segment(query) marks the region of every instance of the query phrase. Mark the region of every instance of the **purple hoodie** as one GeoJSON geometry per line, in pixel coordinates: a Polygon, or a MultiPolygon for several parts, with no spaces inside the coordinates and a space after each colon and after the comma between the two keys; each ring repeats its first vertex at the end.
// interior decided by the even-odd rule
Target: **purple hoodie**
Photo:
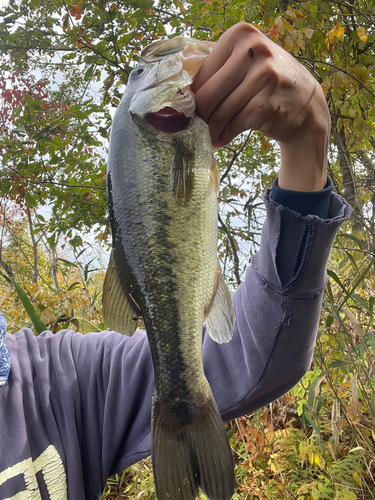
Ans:
{"type": "MultiPolygon", "coordinates": [[[[151,401],[154,383],[153,370],[149,345],[144,331],[139,330],[131,337],[108,331],[83,335],[67,330],[56,333],[46,332],[37,337],[27,328],[14,335],[6,335],[6,341],[11,360],[9,379],[0,390],[0,499],[11,499],[22,493],[22,498],[60,500],[96,500],[100,498],[109,475],[120,471],[151,453],[151,401]]],[[[330,193],[328,217],[324,220],[314,215],[303,216],[273,201],[269,191],[265,198],[267,218],[263,228],[260,251],[253,257],[244,281],[233,295],[236,323],[233,339],[227,344],[218,345],[204,334],[203,353],[205,372],[224,420],[232,419],[248,413],[274,400],[293,387],[310,367],[319,320],[323,293],[326,283],[326,266],[333,240],[340,225],[349,215],[351,209],[342,198],[330,193]]]]}

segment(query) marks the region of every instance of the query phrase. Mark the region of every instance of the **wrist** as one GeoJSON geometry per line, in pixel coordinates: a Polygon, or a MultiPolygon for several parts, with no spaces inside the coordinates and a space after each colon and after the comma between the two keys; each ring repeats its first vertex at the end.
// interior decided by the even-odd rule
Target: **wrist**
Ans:
{"type": "Polygon", "coordinates": [[[302,125],[300,134],[297,133],[293,141],[285,142],[279,142],[281,157],[281,163],[279,177],[279,185],[282,189],[286,189],[296,191],[317,191],[323,189],[327,181],[327,157],[330,134],[330,116],[326,105],[317,116],[312,113],[309,116],[309,122],[302,125]]]}
{"type": "Polygon", "coordinates": [[[330,197],[333,185],[330,179],[328,177],[324,189],[317,191],[304,192],[281,189],[278,185],[278,179],[276,178],[273,184],[271,192],[271,199],[277,203],[294,211],[299,213],[303,216],[311,215],[315,215],[323,219],[329,218],[330,197]]]}

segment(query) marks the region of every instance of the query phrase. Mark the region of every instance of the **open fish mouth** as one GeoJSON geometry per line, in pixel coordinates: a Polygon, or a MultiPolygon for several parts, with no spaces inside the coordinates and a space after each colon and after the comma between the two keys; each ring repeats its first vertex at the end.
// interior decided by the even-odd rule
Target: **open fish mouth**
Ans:
{"type": "Polygon", "coordinates": [[[132,72],[132,81],[137,81],[137,90],[134,94],[129,106],[129,111],[138,125],[145,128],[154,133],[174,134],[185,130],[192,126],[195,113],[195,99],[190,87],[194,77],[210,52],[209,48],[200,41],[179,36],[169,40],[161,40],[153,43],[144,49],[141,54],[141,62],[139,68],[132,72]]]}
{"type": "Polygon", "coordinates": [[[182,113],[168,106],[154,113],[148,113],[144,119],[155,129],[161,132],[169,134],[180,132],[190,127],[191,122],[191,118],[186,116],[182,113]]]}

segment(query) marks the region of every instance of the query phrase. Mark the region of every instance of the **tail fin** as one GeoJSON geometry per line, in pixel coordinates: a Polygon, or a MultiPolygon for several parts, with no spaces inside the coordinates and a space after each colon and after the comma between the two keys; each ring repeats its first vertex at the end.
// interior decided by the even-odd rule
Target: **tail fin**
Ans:
{"type": "Polygon", "coordinates": [[[153,411],[153,442],[152,457],[156,490],[158,500],[195,500],[200,487],[210,500],[229,500],[234,492],[234,473],[232,456],[224,425],[213,397],[207,402],[202,411],[189,421],[181,426],[171,424],[171,419],[163,415],[162,405],[155,400],[153,411]]]}

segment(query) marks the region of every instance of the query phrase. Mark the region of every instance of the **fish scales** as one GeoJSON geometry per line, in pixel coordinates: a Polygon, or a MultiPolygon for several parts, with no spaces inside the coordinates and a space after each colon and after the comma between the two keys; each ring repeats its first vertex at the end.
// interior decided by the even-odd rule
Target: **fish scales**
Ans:
{"type": "MultiPolygon", "coordinates": [[[[206,166],[212,164],[211,144],[207,128],[202,122],[203,127],[192,130],[191,134],[201,141],[203,133],[206,137],[207,147],[197,151],[193,200],[184,205],[175,200],[170,188],[171,182],[171,166],[175,145],[158,142],[151,143],[137,130],[136,136],[127,149],[127,156],[143,167],[134,171],[133,161],[126,162],[121,158],[121,165],[111,165],[110,172],[112,183],[123,186],[116,199],[115,190],[112,195],[114,209],[120,231],[121,244],[114,246],[114,260],[121,262],[124,254],[136,277],[133,296],[142,311],[153,353],[156,379],[156,389],[159,394],[161,382],[164,389],[176,393],[177,381],[184,385],[188,382],[194,390],[202,385],[203,368],[201,355],[202,325],[205,304],[209,302],[214,291],[217,250],[217,200],[210,171],[206,166]],[[131,144],[139,144],[138,148],[131,149],[131,144]],[[187,377],[181,377],[186,369],[187,377]],[[132,182],[125,181],[132,176],[132,182]]],[[[184,387],[185,396],[189,389],[184,387]]]]}
{"type": "Polygon", "coordinates": [[[195,115],[189,118],[189,126],[173,133],[160,132],[145,122],[144,117],[132,114],[131,110],[143,81],[143,88],[153,81],[151,77],[158,62],[133,71],[125,94],[116,113],[112,127],[107,178],[108,203],[113,237],[113,251],[104,286],[103,311],[106,323],[123,332],[131,335],[134,331],[138,317],[142,316],[150,343],[155,373],[152,426],[153,434],[152,454],[157,495],[159,499],[184,500],[196,498],[199,485],[211,499],[225,500],[231,497],[234,483],[232,459],[224,428],[203,369],[202,354],[202,323],[205,317],[215,316],[211,321],[215,327],[217,311],[213,306],[220,293],[225,294],[224,305],[230,312],[226,315],[231,318],[225,328],[233,330],[233,320],[229,291],[226,295],[217,260],[217,206],[218,172],[213,159],[209,127],[195,115]]]}

